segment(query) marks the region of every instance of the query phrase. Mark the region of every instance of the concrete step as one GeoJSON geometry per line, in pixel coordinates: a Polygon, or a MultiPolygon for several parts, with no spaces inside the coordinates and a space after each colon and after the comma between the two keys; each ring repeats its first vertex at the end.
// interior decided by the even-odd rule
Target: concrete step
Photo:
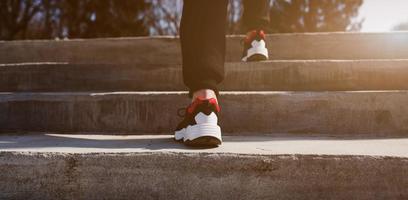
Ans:
{"type": "Polygon", "coordinates": [[[224,137],[225,143],[218,149],[189,149],[178,143],[172,142],[172,136],[120,136],[58,135],[48,134],[46,135],[14,136],[0,136],[0,199],[176,199],[248,199],[252,200],[263,199],[408,199],[408,139],[347,139],[312,137],[224,137]]]}
{"type": "MultiPolygon", "coordinates": [[[[406,60],[286,60],[251,63],[236,62],[226,64],[226,77],[220,88],[229,91],[344,91],[367,90],[408,90],[408,59],[406,60]]],[[[121,64],[78,64],[56,63],[22,63],[20,64],[0,64],[0,92],[23,92],[42,91],[46,92],[77,91],[175,91],[186,90],[182,80],[181,65],[143,65],[121,64]]]]}
{"type": "MultiPolygon", "coordinates": [[[[55,41],[22,41],[0,42],[0,63],[45,62],[93,63],[118,64],[118,63],[139,64],[181,64],[180,47],[178,39],[173,37],[143,37],[141,38],[99,39],[81,40],[55,41]]],[[[396,32],[392,33],[314,33],[292,34],[274,34],[267,37],[271,59],[299,59],[303,60],[312,59],[404,59],[408,58],[408,32],[396,32]]],[[[226,57],[227,61],[239,61],[242,53],[242,48],[241,44],[242,36],[230,36],[227,40],[227,52],[226,57]]]]}
{"type": "MultiPolygon", "coordinates": [[[[223,130],[226,133],[237,135],[260,133],[308,133],[338,135],[395,136],[408,134],[408,105],[408,91],[362,91],[360,92],[222,92],[220,99],[222,110],[220,118],[223,130]]],[[[177,109],[185,107],[189,102],[186,93],[182,92],[118,92],[114,93],[0,93],[0,126],[0,132],[63,132],[67,133],[90,132],[102,132],[115,134],[138,133],[171,133],[181,119],[176,115],[177,109]]]]}

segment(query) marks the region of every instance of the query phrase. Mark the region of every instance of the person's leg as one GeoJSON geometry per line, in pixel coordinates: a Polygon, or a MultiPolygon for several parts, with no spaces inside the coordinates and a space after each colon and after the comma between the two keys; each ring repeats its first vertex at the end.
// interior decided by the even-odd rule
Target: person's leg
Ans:
{"type": "Polygon", "coordinates": [[[243,22],[243,26],[247,33],[247,35],[244,41],[244,49],[242,57],[242,60],[247,62],[254,61],[261,61],[269,59],[268,49],[266,47],[266,43],[265,32],[268,28],[270,19],[269,16],[269,0],[243,0],[244,6],[243,22]]]}
{"type": "Polygon", "coordinates": [[[185,111],[184,119],[177,127],[175,131],[175,140],[184,142],[185,144],[195,146],[217,146],[221,144],[221,129],[218,124],[218,114],[220,111],[217,100],[218,90],[217,86],[224,78],[226,19],[228,0],[184,0],[184,5],[180,31],[183,62],[183,78],[184,82],[189,89],[189,93],[193,100],[192,104],[185,111]]]}
{"type": "Polygon", "coordinates": [[[255,30],[262,30],[267,31],[270,22],[269,11],[269,7],[270,1],[268,0],[243,0],[244,9],[243,18],[243,25],[246,31],[247,32],[255,30]]]}
{"type": "MultiPolygon", "coordinates": [[[[217,86],[224,78],[225,46],[226,20],[228,0],[184,0],[184,4],[180,30],[183,64],[183,78],[185,85],[190,89],[190,97],[193,97],[195,92],[202,90],[212,90],[218,94],[218,90],[217,86]]],[[[211,93],[210,91],[202,92],[202,91],[198,93],[205,94],[211,93]]]]}

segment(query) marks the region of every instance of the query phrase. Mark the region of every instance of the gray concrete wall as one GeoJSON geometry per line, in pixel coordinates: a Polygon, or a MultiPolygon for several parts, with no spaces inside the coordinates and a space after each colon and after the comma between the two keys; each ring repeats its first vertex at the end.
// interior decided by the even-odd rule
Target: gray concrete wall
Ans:
{"type": "MultiPolygon", "coordinates": [[[[220,90],[239,91],[344,91],[367,90],[408,90],[408,60],[321,60],[295,61],[283,60],[265,62],[249,63],[235,62],[226,64],[226,78],[220,86],[220,90]]],[[[181,66],[176,64],[158,65],[85,64],[38,63],[34,64],[6,64],[0,65],[0,91],[7,92],[14,92],[53,91],[57,92],[72,91],[179,91],[186,90],[182,80],[181,66]]]]}
{"type": "MultiPolygon", "coordinates": [[[[408,108],[406,104],[408,100],[408,91],[377,91],[373,92],[223,92],[220,97],[221,109],[220,122],[224,132],[229,134],[274,133],[314,133],[342,135],[391,136],[408,134],[408,108]]],[[[16,131],[86,132],[100,132],[118,134],[128,133],[137,134],[154,133],[171,133],[181,118],[177,117],[177,109],[184,107],[190,102],[185,93],[171,92],[126,92],[122,93],[0,93],[0,114],[0,127],[1,132],[16,131]]]]}
{"type": "Polygon", "coordinates": [[[403,158],[359,156],[278,155],[272,156],[228,154],[204,154],[160,153],[137,153],[111,154],[107,153],[85,154],[41,153],[2,153],[0,155],[0,199],[146,199],[248,199],[252,200],[261,199],[408,199],[408,160],[403,158]]]}

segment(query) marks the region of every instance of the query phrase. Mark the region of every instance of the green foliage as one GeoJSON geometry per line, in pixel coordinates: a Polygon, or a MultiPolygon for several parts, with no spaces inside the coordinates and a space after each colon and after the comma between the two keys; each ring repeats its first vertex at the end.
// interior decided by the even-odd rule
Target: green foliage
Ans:
{"type": "Polygon", "coordinates": [[[41,2],[33,0],[0,0],[0,39],[4,39],[9,40],[16,38],[23,38],[27,31],[26,27],[28,27],[31,20],[41,9],[41,2]]]}
{"type": "Polygon", "coordinates": [[[92,38],[97,37],[117,37],[124,36],[145,35],[149,34],[143,20],[142,13],[149,8],[149,5],[143,1],[119,0],[63,0],[58,2],[58,10],[60,11],[59,26],[60,34],[72,37],[92,38]]]}
{"type": "Polygon", "coordinates": [[[148,26],[145,22],[145,12],[151,9],[151,3],[141,0],[43,0],[0,0],[0,9],[2,16],[0,19],[0,39],[10,40],[17,39],[35,38],[37,39],[58,37],[81,38],[114,37],[129,36],[140,36],[149,34],[148,26]]]}
{"type": "MultiPolygon", "coordinates": [[[[72,38],[90,38],[159,35],[177,35],[181,16],[182,0],[0,0],[0,40],[33,39],[72,38]]],[[[270,15],[272,21],[269,32],[309,32],[332,31],[354,31],[360,29],[362,21],[357,20],[358,11],[364,0],[271,0],[270,15]]],[[[241,0],[231,0],[228,19],[230,22],[227,28],[229,34],[243,33],[240,24],[242,12],[241,0]]]]}
{"type": "Polygon", "coordinates": [[[364,0],[274,0],[270,10],[271,22],[271,32],[319,32],[326,31],[324,32],[341,31],[353,31],[360,30],[362,21],[357,21],[358,11],[364,0]]]}

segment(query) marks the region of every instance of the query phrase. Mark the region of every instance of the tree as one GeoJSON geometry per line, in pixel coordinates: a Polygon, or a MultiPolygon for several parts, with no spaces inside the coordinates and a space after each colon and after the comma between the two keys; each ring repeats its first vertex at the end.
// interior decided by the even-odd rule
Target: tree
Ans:
{"type": "MultiPolygon", "coordinates": [[[[27,39],[51,39],[56,37],[65,38],[84,38],[161,35],[177,35],[182,11],[182,0],[0,0],[0,40],[27,39]]],[[[271,23],[269,32],[275,33],[290,32],[350,31],[355,31],[361,28],[362,21],[357,18],[358,12],[363,0],[271,0],[270,11],[271,23]]],[[[231,34],[244,33],[240,25],[242,13],[242,0],[230,0],[227,32],[231,34]]]]}
{"type": "Polygon", "coordinates": [[[243,11],[242,0],[230,0],[230,2],[228,7],[228,11],[227,20],[228,18],[227,32],[230,34],[234,34],[243,33],[243,29],[241,25],[241,17],[243,13],[243,11]]]}
{"type": "Polygon", "coordinates": [[[27,39],[48,39],[56,37],[81,38],[110,37],[135,36],[142,36],[149,35],[149,28],[145,16],[147,10],[151,9],[151,3],[144,0],[42,0],[0,0],[0,40],[27,39]]]}
{"type": "Polygon", "coordinates": [[[183,2],[182,0],[148,0],[147,2],[151,3],[151,7],[147,11],[145,16],[146,18],[146,23],[148,26],[150,31],[150,35],[179,35],[179,29],[182,12],[182,8],[183,2]]]}
{"type": "Polygon", "coordinates": [[[0,39],[10,40],[14,39],[25,38],[29,24],[32,19],[40,10],[42,2],[37,0],[0,0],[0,39]]]}
{"type": "Polygon", "coordinates": [[[126,0],[119,1],[117,0],[61,0],[57,9],[60,11],[58,32],[60,36],[72,38],[86,38],[109,37],[137,36],[148,35],[148,30],[143,18],[144,11],[148,9],[150,5],[144,1],[126,0]]]}
{"type": "Polygon", "coordinates": [[[271,23],[271,32],[318,32],[349,31],[356,31],[361,29],[362,20],[357,20],[359,9],[364,0],[297,0],[274,0],[270,11],[271,23]]]}

